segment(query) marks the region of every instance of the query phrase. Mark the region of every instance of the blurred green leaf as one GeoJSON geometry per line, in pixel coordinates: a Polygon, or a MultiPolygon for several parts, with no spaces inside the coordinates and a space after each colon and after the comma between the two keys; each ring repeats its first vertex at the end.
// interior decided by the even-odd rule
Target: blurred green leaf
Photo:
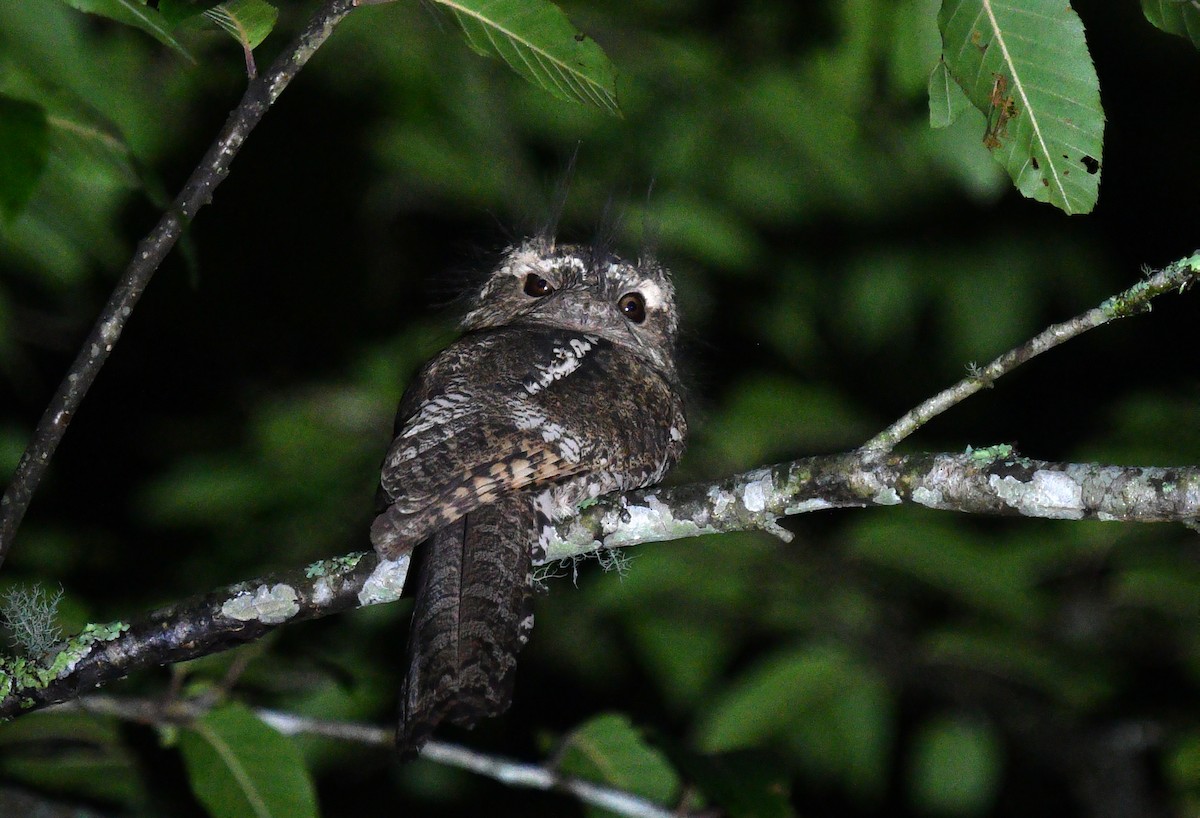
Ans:
{"type": "Polygon", "coordinates": [[[902,97],[916,96],[927,89],[930,65],[940,59],[941,43],[936,23],[936,14],[941,0],[899,0],[890,4],[893,8],[892,19],[892,35],[887,42],[890,47],[888,58],[889,77],[894,93],[902,97]]]}
{"type": "Polygon", "coordinates": [[[1142,9],[1147,20],[1163,31],[1189,39],[1195,47],[1200,48],[1200,6],[1190,0],[1142,0],[1142,9]]]}
{"type": "Polygon", "coordinates": [[[1166,774],[1174,790],[1184,795],[1183,814],[1192,814],[1200,804],[1200,732],[1193,726],[1174,739],[1168,747],[1165,756],[1166,774]]]}
{"type": "Polygon", "coordinates": [[[615,116],[620,114],[616,95],[615,72],[603,50],[588,36],[577,31],[559,8],[546,0],[433,0],[452,11],[461,25],[470,46],[480,55],[499,57],[521,76],[561,99],[593,105],[615,116]]]}
{"type": "Polygon", "coordinates": [[[0,774],[5,780],[61,794],[129,805],[141,802],[145,794],[136,760],[122,742],[119,725],[115,720],[87,713],[55,711],[28,716],[7,724],[0,731],[0,774]]]}
{"type": "Polygon", "coordinates": [[[1123,603],[1155,609],[1171,617],[1189,621],[1200,619],[1200,571],[1193,566],[1182,566],[1174,559],[1160,566],[1148,566],[1122,571],[1115,583],[1113,592],[1115,599],[1123,603]]]}
{"type": "Polygon", "coordinates": [[[663,754],[646,743],[641,733],[624,714],[609,713],[596,716],[574,730],[565,738],[559,756],[559,769],[564,773],[603,783],[640,796],[659,804],[670,805],[677,799],[680,785],[677,773],[663,754]]]}
{"type": "Polygon", "coordinates": [[[1100,178],[1104,120],[1097,79],[1079,18],[1069,5],[1055,0],[944,0],[938,19],[942,34],[945,63],[974,106],[989,118],[983,141],[1023,195],[1052,204],[1068,214],[1087,213],[1095,206],[1100,178]]]}
{"type": "Polygon", "coordinates": [[[1056,646],[1043,644],[1030,636],[1000,629],[965,626],[930,632],[925,641],[924,651],[929,661],[974,669],[1031,686],[1075,707],[1085,709],[1096,706],[1112,695],[1115,685],[1112,669],[1099,662],[1077,663],[1056,646]]]}
{"type": "Polygon", "coordinates": [[[888,752],[893,730],[892,704],[886,684],[875,670],[838,645],[813,645],[772,656],[744,675],[714,702],[710,711],[697,728],[697,744],[707,752],[722,752],[773,743],[786,745],[816,780],[838,780],[847,790],[868,801],[881,793],[886,781],[888,752]]]}
{"type": "Polygon", "coordinates": [[[147,5],[141,0],[62,0],[77,10],[106,17],[142,30],[190,61],[194,61],[193,57],[171,33],[169,23],[158,10],[147,5]]]}
{"type": "Polygon", "coordinates": [[[729,641],[730,637],[726,630],[707,620],[697,621],[693,613],[676,617],[656,617],[631,623],[628,633],[658,686],[663,689],[664,697],[680,711],[693,707],[702,699],[708,686],[724,666],[730,652],[729,641]]]}
{"type": "Polygon", "coordinates": [[[910,772],[910,787],[915,805],[922,813],[940,815],[984,815],[995,799],[1002,771],[1003,754],[999,738],[989,724],[967,719],[942,717],[923,724],[914,738],[912,766],[910,772]]]}
{"type": "Polygon", "coordinates": [[[40,180],[47,161],[48,151],[48,124],[45,110],[37,104],[0,95],[0,215],[11,221],[22,211],[40,180]]]}
{"type": "Polygon", "coordinates": [[[210,711],[180,735],[179,745],[193,790],[214,818],[317,818],[317,809],[314,787],[300,755],[291,740],[266,725],[244,705],[231,703],[210,711]]]}
{"type": "Polygon", "coordinates": [[[868,427],[857,408],[841,393],[833,389],[788,378],[752,376],[740,382],[721,415],[711,418],[702,431],[694,456],[713,459],[715,468],[734,470],[784,457],[837,449],[854,443],[868,427]]]}
{"type": "Polygon", "coordinates": [[[691,783],[714,805],[721,808],[730,818],[790,818],[796,814],[789,801],[790,786],[785,766],[776,755],[758,751],[749,751],[710,755],[701,755],[678,748],[672,748],[671,758],[691,783]]]}
{"type": "Polygon", "coordinates": [[[56,158],[76,169],[88,168],[88,179],[104,178],[132,189],[144,187],[141,171],[125,138],[114,124],[82,102],[59,95],[48,103],[48,121],[51,131],[51,141],[56,158]]]}
{"type": "Polygon", "coordinates": [[[1000,547],[980,542],[949,521],[918,510],[909,515],[898,509],[896,514],[857,521],[849,527],[846,536],[852,555],[876,565],[891,567],[950,595],[962,604],[1017,623],[1035,623],[1043,614],[1044,603],[1034,591],[1040,578],[1038,571],[1042,551],[1000,547]]]}

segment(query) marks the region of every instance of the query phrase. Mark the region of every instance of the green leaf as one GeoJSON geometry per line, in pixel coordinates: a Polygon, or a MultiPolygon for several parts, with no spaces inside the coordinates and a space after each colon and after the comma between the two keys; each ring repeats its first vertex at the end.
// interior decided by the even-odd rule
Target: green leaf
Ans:
{"type": "Polygon", "coordinates": [[[66,4],[81,11],[106,17],[143,30],[187,59],[194,62],[193,57],[171,33],[168,22],[159,11],[146,5],[138,0],[63,0],[66,4]]]}
{"type": "Polygon", "coordinates": [[[47,121],[50,128],[51,144],[56,160],[64,160],[73,169],[86,169],[90,181],[100,174],[131,189],[145,188],[147,183],[129,146],[119,128],[85,103],[60,95],[48,102],[47,121]]]}
{"type": "Polygon", "coordinates": [[[28,202],[40,179],[48,158],[48,126],[46,112],[40,105],[0,95],[0,213],[8,220],[14,219],[28,202]]]}
{"type": "Polygon", "coordinates": [[[203,12],[204,16],[231,35],[248,51],[258,46],[271,32],[278,17],[278,9],[263,0],[230,0],[219,4],[203,12]]]}
{"type": "Polygon", "coordinates": [[[590,780],[603,782],[612,786],[641,796],[656,803],[669,805],[677,798],[680,786],[678,775],[663,754],[648,745],[626,715],[611,713],[594,717],[573,731],[564,742],[559,765],[561,771],[590,780]]]}
{"type": "Polygon", "coordinates": [[[616,97],[615,71],[603,50],[591,38],[575,29],[561,9],[546,0],[434,0],[451,10],[461,25],[470,47],[481,55],[499,57],[524,78],[561,99],[593,105],[613,115],[621,114],[616,97]]]}
{"type": "Polygon", "coordinates": [[[1154,25],[1163,31],[1189,39],[1195,47],[1200,48],[1200,6],[1189,0],[1142,0],[1142,7],[1145,17],[1154,25]]]}
{"type": "Polygon", "coordinates": [[[179,745],[193,790],[213,818],[317,818],[317,809],[313,783],[298,751],[291,740],[266,725],[244,705],[229,704],[210,712],[181,734],[179,745]]]}
{"type": "Polygon", "coordinates": [[[749,672],[716,701],[711,712],[698,729],[697,742],[704,751],[723,752],[761,745],[768,741],[786,745],[816,780],[836,779],[865,799],[879,795],[885,786],[892,729],[892,704],[885,684],[876,671],[839,646],[813,645],[777,655],[749,672]]]}
{"type": "Polygon", "coordinates": [[[173,31],[183,23],[201,15],[206,11],[219,4],[216,0],[158,0],[158,10],[173,31]]]}
{"type": "Polygon", "coordinates": [[[1090,212],[1097,200],[1102,158],[1104,115],[1100,103],[1098,81],[1085,40],[1082,23],[1068,3],[1051,0],[944,0],[939,16],[944,60],[955,81],[963,88],[972,104],[988,118],[982,141],[1025,196],[1054,205],[1069,214],[1090,212]]]}
{"type": "Polygon", "coordinates": [[[930,126],[934,128],[944,128],[952,124],[966,107],[968,102],[961,89],[953,80],[944,60],[940,58],[929,78],[928,86],[930,126]]]}
{"type": "Polygon", "coordinates": [[[994,730],[987,724],[963,719],[939,718],[923,726],[916,736],[910,780],[914,801],[922,813],[961,815],[985,814],[995,798],[1001,773],[1002,749],[994,730]]]}
{"type": "Polygon", "coordinates": [[[119,725],[116,720],[90,713],[46,711],[8,723],[0,732],[0,775],[7,784],[18,783],[31,788],[53,793],[58,797],[69,796],[112,802],[137,803],[144,795],[145,784],[140,775],[136,758],[123,744],[119,725]]]}

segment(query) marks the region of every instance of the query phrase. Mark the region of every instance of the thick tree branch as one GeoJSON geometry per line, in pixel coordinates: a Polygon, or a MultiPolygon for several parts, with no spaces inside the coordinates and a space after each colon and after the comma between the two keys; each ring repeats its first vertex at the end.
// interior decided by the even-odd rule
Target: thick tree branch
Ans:
{"type": "Polygon", "coordinates": [[[933,418],[980,390],[991,386],[996,380],[1032,358],[1090,330],[1115,320],[1150,310],[1152,298],[1172,290],[1184,291],[1200,274],[1200,251],[1148,276],[1125,291],[1106,300],[1098,306],[1070,320],[1051,326],[1024,344],[1005,353],[984,367],[972,370],[966,378],[916,407],[861,447],[862,452],[872,458],[878,458],[888,453],[902,440],[933,418]]]}
{"type": "MultiPolygon", "coordinates": [[[[499,756],[487,755],[452,743],[430,740],[422,750],[421,758],[476,773],[513,787],[559,792],[575,797],[581,802],[633,818],[676,818],[687,814],[669,810],[631,793],[562,774],[550,766],[525,763],[499,756]]],[[[187,701],[164,702],[159,700],[90,695],[81,698],[67,706],[90,713],[112,716],[123,720],[155,726],[186,726],[209,710],[210,703],[187,701]]],[[[369,745],[394,753],[395,728],[359,723],[315,719],[266,708],[255,708],[254,712],[267,724],[285,735],[312,735],[369,745]]]]}
{"type": "Polygon", "coordinates": [[[139,243],[130,262],[39,423],[0,501],[0,564],[3,563],[33,495],[74,414],[110,354],[147,285],[188,224],[202,207],[210,202],[214,191],[228,173],[232,160],[252,130],[297,73],[354,5],[354,0],[326,0],[299,35],[264,74],[249,83],[241,101],[231,113],[223,129],[154,229],[139,243]]]}
{"type": "MultiPolygon", "coordinates": [[[[1146,468],[1043,462],[1019,456],[1005,445],[958,454],[922,454],[871,459],[859,452],[798,460],[748,472],[717,483],[649,489],[599,501],[558,526],[558,538],[547,551],[547,561],[570,559],[598,550],[728,531],[765,530],[790,539],[779,518],[823,509],[916,503],[933,509],[992,515],[1016,515],[1068,520],[1091,519],[1131,522],[1192,521],[1200,517],[1200,467],[1146,468]]],[[[38,661],[0,656],[0,717],[9,717],[73,698],[141,668],[196,658],[254,640],[280,625],[398,599],[407,573],[408,559],[380,562],[375,555],[358,553],[237,584],[154,611],[136,621],[88,626],[58,653],[38,661]]]]}

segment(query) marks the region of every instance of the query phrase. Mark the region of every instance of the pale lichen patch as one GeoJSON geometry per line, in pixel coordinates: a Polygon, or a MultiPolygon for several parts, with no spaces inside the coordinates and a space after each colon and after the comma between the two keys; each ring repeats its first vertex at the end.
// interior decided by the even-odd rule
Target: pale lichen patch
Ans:
{"type": "Polygon", "coordinates": [[[988,483],[999,498],[1023,515],[1055,519],[1082,519],[1084,515],[1081,486],[1069,476],[1061,472],[1046,470],[1037,470],[1028,482],[1021,481],[1010,475],[1003,478],[991,474],[988,483]]]}
{"type": "Polygon", "coordinates": [[[313,584],[311,600],[314,605],[319,606],[324,606],[330,603],[334,597],[334,590],[328,577],[321,577],[313,584]]]}
{"type": "Polygon", "coordinates": [[[912,501],[921,505],[931,508],[940,508],[943,502],[943,496],[941,492],[937,490],[930,489],[924,486],[919,486],[912,491],[911,497],[912,501]]]}
{"type": "Polygon", "coordinates": [[[902,499],[893,487],[887,486],[880,489],[874,496],[872,500],[875,504],[888,506],[902,504],[902,499]]]}
{"type": "Polygon", "coordinates": [[[379,563],[366,580],[358,594],[359,603],[364,606],[368,605],[388,603],[399,599],[403,589],[409,566],[410,558],[407,554],[395,560],[380,559],[379,563]]]}
{"type": "Polygon", "coordinates": [[[732,494],[713,485],[707,492],[707,498],[712,507],[714,516],[720,517],[725,514],[729,506],[736,501],[732,494]]]}
{"type": "Polygon", "coordinates": [[[221,610],[222,615],[240,621],[258,620],[266,624],[280,624],[290,619],[298,613],[300,609],[297,592],[289,585],[280,583],[272,586],[262,585],[253,591],[243,591],[223,604],[221,610]]]}
{"type": "Polygon", "coordinates": [[[745,484],[742,490],[742,502],[747,511],[754,513],[761,512],[766,509],[768,498],[773,491],[773,482],[769,471],[762,471],[754,474],[752,479],[745,484]]]}
{"type": "Polygon", "coordinates": [[[802,502],[796,505],[787,507],[784,510],[785,515],[795,515],[834,508],[835,505],[826,500],[818,498],[814,498],[802,502]]]}

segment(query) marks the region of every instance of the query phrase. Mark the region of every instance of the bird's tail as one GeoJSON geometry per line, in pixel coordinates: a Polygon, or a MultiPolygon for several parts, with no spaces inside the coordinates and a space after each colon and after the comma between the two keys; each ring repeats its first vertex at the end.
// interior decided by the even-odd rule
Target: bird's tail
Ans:
{"type": "Polygon", "coordinates": [[[477,509],[440,530],[426,542],[407,650],[407,674],[401,693],[397,747],[404,756],[413,757],[443,720],[471,729],[480,719],[504,713],[511,703],[517,654],[527,641],[532,628],[531,550],[535,539],[535,512],[529,494],[514,494],[477,509]]]}

